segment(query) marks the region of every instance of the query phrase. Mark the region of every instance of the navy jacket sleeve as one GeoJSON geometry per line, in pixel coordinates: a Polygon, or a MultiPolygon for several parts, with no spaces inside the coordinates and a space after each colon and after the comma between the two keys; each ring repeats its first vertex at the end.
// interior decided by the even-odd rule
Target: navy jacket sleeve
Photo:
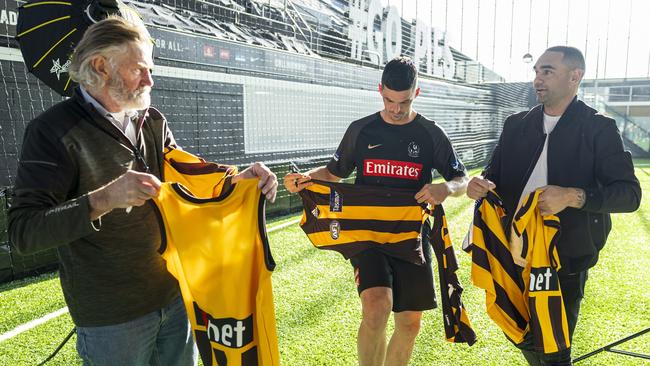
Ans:
{"type": "Polygon", "coordinates": [[[604,213],[629,212],[635,211],[639,207],[641,200],[641,191],[640,184],[634,173],[634,167],[630,153],[624,150],[622,139],[614,120],[601,116],[595,117],[605,119],[594,138],[595,166],[595,177],[598,184],[597,188],[585,189],[586,195],[586,202],[582,209],[586,211],[604,213]]]}

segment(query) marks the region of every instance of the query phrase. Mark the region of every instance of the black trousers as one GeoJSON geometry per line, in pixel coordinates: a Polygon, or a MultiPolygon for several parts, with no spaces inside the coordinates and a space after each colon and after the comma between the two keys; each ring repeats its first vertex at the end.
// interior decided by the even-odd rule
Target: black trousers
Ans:
{"type": "MultiPolygon", "coordinates": [[[[581,301],[584,295],[585,286],[588,276],[587,270],[572,274],[563,275],[559,276],[559,280],[567,318],[570,342],[577,323],[581,301]]],[[[523,342],[518,345],[527,362],[532,366],[572,366],[571,353],[571,348],[555,353],[546,354],[534,351],[532,335],[529,332],[525,337],[523,342]]]]}

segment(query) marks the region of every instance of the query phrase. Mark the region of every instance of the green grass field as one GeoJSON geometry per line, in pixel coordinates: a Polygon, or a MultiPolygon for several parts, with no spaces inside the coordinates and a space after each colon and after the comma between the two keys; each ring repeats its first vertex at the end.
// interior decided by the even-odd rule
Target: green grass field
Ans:
{"type": "MultiPolygon", "coordinates": [[[[356,365],[356,334],[360,316],[360,306],[349,263],[337,253],[315,250],[297,225],[269,234],[277,267],[273,278],[282,365],[356,365]]],[[[650,268],[650,200],[647,193],[650,189],[650,160],[640,161],[636,173],[642,184],[645,195],[640,209],[635,213],[613,215],[614,228],[597,266],[590,271],[580,319],[574,336],[573,355],[579,356],[650,326],[650,277],[646,273],[650,268]]],[[[472,348],[462,344],[450,344],[444,340],[441,313],[439,309],[425,312],[422,329],[417,339],[411,365],[523,365],[525,360],[484,313],[484,292],[471,286],[469,279],[470,258],[458,248],[471,218],[472,202],[465,198],[448,199],[445,205],[451,234],[460,263],[459,276],[465,288],[463,298],[479,340],[472,348]]],[[[0,285],[0,334],[65,306],[56,274],[50,274],[39,277],[0,285]]],[[[34,365],[46,358],[74,325],[66,314],[0,344],[0,365],[34,365]]],[[[602,353],[576,365],[650,365],[648,361],[610,353],[602,353]]],[[[54,365],[68,365],[81,364],[74,350],[74,337],[49,364],[54,365]]],[[[620,349],[650,354],[650,333],[622,345],[620,349]]],[[[288,220],[284,218],[269,225],[277,225],[288,220]]]]}

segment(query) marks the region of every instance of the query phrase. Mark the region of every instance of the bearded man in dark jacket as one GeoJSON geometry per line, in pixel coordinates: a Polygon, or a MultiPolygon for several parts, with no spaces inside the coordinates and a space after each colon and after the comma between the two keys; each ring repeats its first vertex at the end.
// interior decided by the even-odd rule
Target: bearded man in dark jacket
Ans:
{"type": "MultiPolygon", "coordinates": [[[[162,241],[152,199],[159,193],[164,148],[176,145],[163,114],[149,106],[153,66],[151,37],[144,26],[131,24],[120,18],[111,17],[95,24],[88,29],[74,51],[70,71],[71,78],[80,84],[73,97],[54,106],[31,121],[26,129],[17,174],[12,207],[9,212],[9,233],[11,241],[20,253],[31,253],[50,248],[57,248],[60,261],[60,276],[63,293],[72,318],[77,328],[77,350],[85,365],[196,365],[197,357],[188,320],[176,280],[166,271],[166,264],[157,251],[162,241]]],[[[262,164],[256,163],[232,178],[233,183],[241,179],[260,177],[263,192],[271,202],[275,197],[278,179],[262,164]]]]}
{"type": "MultiPolygon", "coordinates": [[[[562,267],[558,274],[571,337],[575,328],[589,268],[595,265],[611,229],[610,213],[635,211],[641,203],[641,187],[635,175],[630,153],[624,150],[622,139],[614,120],[601,114],[575,97],[585,71],[584,57],[577,48],[557,46],[546,50],[535,63],[534,70],[536,75],[533,84],[540,104],[528,111],[512,115],[506,119],[498,144],[482,176],[471,178],[466,194],[473,199],[485,197],[489,189],[495,189],[503,200],[507,215],[507,228],[509,233],[514,213],[523,198],[532,191],[542,190],[538,204],[542,215],[558,215],[562,229],[557,247],[562,267]]],[[[527,337],[520,347],[529,365],[572,365],[570,349],[550,354],[539,353],[533,348],[531,337],[527,337]]]]}

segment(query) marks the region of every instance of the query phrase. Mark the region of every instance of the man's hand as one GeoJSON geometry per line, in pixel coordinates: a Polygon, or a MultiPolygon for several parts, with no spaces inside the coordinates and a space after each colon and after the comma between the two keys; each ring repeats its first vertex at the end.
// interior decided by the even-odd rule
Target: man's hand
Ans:
{"type": "Polygon", "coordinates": [[[489,180],[484,178],[481,176],[477,176],[472,178],[468,184],[466,193],[468,197],[474,200],[477,200],[486,196],[489,190],[492,190],[496,188],[495,184],[489,180]]]}
{"type": "Polygon", "coordinates": [[[284,178],[283,182],[286,189],[291,193],[296,193],[307,187],[308,187],[314,184],[311,181],[311,177],[307,175],[300,173],[288,173],[284,178]]]}
{"type": "Polygon", "coordinates": [[[91,211],[90,215],[92,221],[116,208],[128,208],[134,206],[141,206],[149,199],[157,197],[161,186],[161,183],[157,177],[153,175],[132,170],[128,171],[103,187],[89,193],[89,199],[91,211]]]}
{"type": "Polygon", "coordinates": [[[579,208],[583,208],[585,201],[585,194],[584,190],[577,188],[570,188],[551,185],[548,185],[537,189],[544,191],[540,195],[538,201],[538,205],[540,212],[543,216],[558,214],[568,207],[579,208]]]}
{"type": "Polygon", "coordinates": [[[274,202],[276,197],[278,184],[276,175],[266,166],[262,163],[256,162],[232,178],[232,182],[233,184],[243,179],[260,178],[259,186],[268,201],[274,202]]]}
{"type": "Polygon", "coordinates": [[[425,184],[421,190],[415,195],[415,199],[416,199],[418,203],[422,203],[426,202],[432,205],[441,204],[447,197],[453,193],[446,182],[445,183],[429,184],[425,184]]]}

